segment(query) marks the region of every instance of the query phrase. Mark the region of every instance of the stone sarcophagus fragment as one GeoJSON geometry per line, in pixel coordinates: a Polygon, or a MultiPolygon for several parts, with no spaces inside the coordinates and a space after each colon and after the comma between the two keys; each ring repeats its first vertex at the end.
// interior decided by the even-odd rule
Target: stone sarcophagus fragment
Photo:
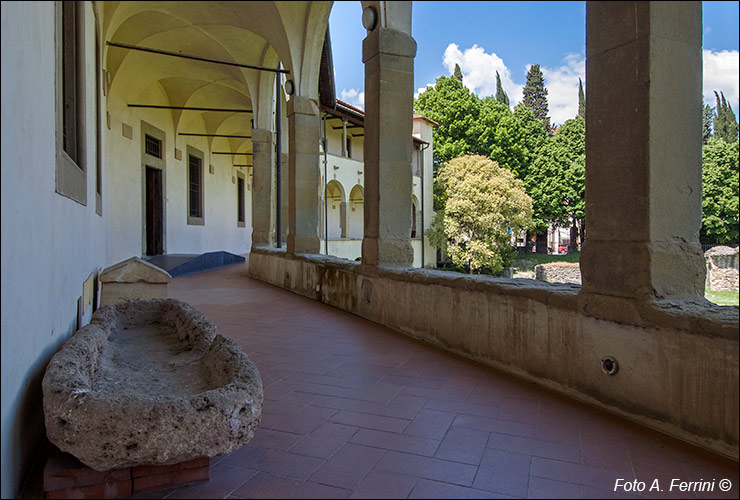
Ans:
{"type": "Polygon", "coordinates": [[[48,439],[62,450],[71,454],[90,467],[100,471],[144,464],[167,465],[207,456],[211,457],[233,451],[250,441],[261,418],[263,391],[260,375],[256,367],[234,341],[216,333],[216,326],[197,309],[173,298],[125,302],[103,307],[94,314],[90,324],[77,331],[51,359],[43,379],[43,401],[48,439]]]}

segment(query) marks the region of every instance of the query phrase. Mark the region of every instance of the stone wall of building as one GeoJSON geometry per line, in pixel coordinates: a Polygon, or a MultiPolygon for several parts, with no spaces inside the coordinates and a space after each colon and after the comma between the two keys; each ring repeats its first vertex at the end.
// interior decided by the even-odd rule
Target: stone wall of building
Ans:
{"type": "Polygon", "coordinates": [[[550,263],[537,265],[535,268],[535,279],[540,281],[551,282],[556,282],[576,284],[581,285],[581,275],[579,263],[561,262],[554,262],[550,263]]]}
{"type": "Polygon", "coordinates": [[[738,248],[733,248],[726,246],[717,246],[706,251],[705,254],[707,264],[706,289],[713,291],[738,291],[740,287],[739,282],[738,248]]]}

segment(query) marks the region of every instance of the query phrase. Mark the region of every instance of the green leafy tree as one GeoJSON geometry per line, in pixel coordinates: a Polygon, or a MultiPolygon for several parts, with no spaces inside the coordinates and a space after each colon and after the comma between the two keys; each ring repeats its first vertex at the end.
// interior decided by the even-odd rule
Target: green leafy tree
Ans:
{"type": "Polygon", "coordinates": [[[454,77],[458,79],[461,83],[463,80],[463,76],[459,64],[456,63],[454,71],[454,77]]]}
{"type": "Polygon", "coordinates": [[[422,114],[435,121],[440,125],[433,130],[434,145],[433,158],[434,166],[433,188],[434,196],[434,211],[439,210],[444,204],[444,192],[436,174],[441,165],[450,159],[467,154],[474,154],[478,152],[482,129],[479,119],[482,106],[481,101],[454,76],[450,77],[440,76],[436,81],[434,86],[428,88],[418,96],[414,103],[415,112],[422,114]]]}
{"type": "Polygon", "coordinates": [[[738,124],[734,112],[721,91],[719,95],[714,91],[717,100],[716,115],[714,121],[714,136],[729,142],[736,142],[738,139],[738,124]]]}
{"type": "Polygon", "coordinates": [[[708,105],[704,105],[703,111],[702,124],[703,144],[707,144],[708,140],[712,137],[713,133],[712,132],[714,120],[714,108],[708,105]]]}
{"type": "Polygon", "coordinates": [[[528,194],[532,197],[534,210],[533,221],[536,234],[546,234],[549,226],[564,227],[584,227],[585,207],[585,121],[580,115],[565,122],[549,140],[539,149],[536,157],[528,172],[525,182],[528,194]]]}
{"type": "Polygon", "coordinates": [[[702,171],[702,226],[700,236],[700,242],[707,243],[725,244],[738,242],[739,223],[738,206],[739,176],[739,144],[737,140],[731,143],[715,137],[710,139],[703,148],[702,171]]]}
{"type": "Polygon", "coordinates": [[[511,244],[511,234],[531,227],[532,203],[524,188],[523,182],[515,177],[513,173],[486,157],[477,155],[466,155],[444,163],[439,170],[438,175],[446,193],[444,206],[438,211],[429,233],[430,241],[439,248],[444,248],[455,264],[460,266],[468,265],[471,273],[485,269],[494,274],[500,273],[513,259],[511,244]]]}
{"type": "Polygon", "coordinates": [[[547,132],[551,133],[551,125],[549,116],[547,96],[548,92],[545,86],[544,77],[540,69],[540,64],[531,65],[526,77],[526,83],[523,90],[523,103],[532,110],[536,118],[541,120],[547,132]]]}
{"type": "Polygon", "coordinates": [[[578,114],[579,116],[585,119],[586,105],[585,100],[585,96],[581,79],[579,77],[579,86],[578,103],[579,101],[578,114]]]}
{"type": "Polygon", "coordinates": [[[500,77],[498,71],[496,71],[497,87],[495,100],[507,106],[507,108],[510,104],[510,101],[505,91],[503,90],[500,77]]]}

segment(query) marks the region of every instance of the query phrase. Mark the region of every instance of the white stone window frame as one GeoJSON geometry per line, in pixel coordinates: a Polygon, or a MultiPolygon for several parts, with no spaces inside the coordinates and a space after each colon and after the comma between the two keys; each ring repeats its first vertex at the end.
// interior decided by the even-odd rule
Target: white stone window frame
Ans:
{"type": "Polygon", "coordinates": [[[236,174],[236,184],[237,214],[237,227],[242,228],[246,227],[245,223],[246,221],[246,180],[245,176],[243,172],[238,171],[236,174]],[[239,189],[240,181],[242,188],[242,198],[243,199],[239,200],[239,189]],[[242,219],[238,220],[241,215],[242,219]]]}
{"type": "Polygon", "coordinates": [[[86,206],[87,202],[87,187],[85,109],[85,2],[66,2],[58,1],[55,5],[56,73],[56,167],[55,192],[86,206]],[[71,144],[65,145],[65,130],[71,128],[74,133],[71,144]],[[72,113],[72,122],[65,123],[64,106],[69,106],[72,113]],[[74,77],[74,82],[65,89],[65,73],[74,77]],[[74,13],[73,23],[64,22],[66,8],[67,15],[74,13]]]}
{"type": "Polygon", "coordinates": [[[205,157],[203,152],[189,145],[186,148],[186,173],[185,177],[186,181],[186,192],[187,225],[205,226],[205,177],[204,173],[205,167],[205,157]],[[198,183],[199,189],[200,216],[195,216],[191,215],[190,187],[191,183],[190,172],[190,156],[200,159],[200,167],[198,183]]]}

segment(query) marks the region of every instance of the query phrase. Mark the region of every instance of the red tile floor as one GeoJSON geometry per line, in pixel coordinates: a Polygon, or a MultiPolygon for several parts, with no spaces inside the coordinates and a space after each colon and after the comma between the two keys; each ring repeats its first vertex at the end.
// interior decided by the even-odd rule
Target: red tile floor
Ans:
{"type": "Polygon", "coordinates": [[[236,452],[213,460],[210,482],[141,495],[134,498],[625,498],[638,497],[677,498],[738,498],[738,463],[716,455],[586,405],[542,389],[352,315],[247,277],[248,262],[177,278],[170,285],[170,296],[191,303],[216,323],[219,332],[235,339],[261,371],[265,396],[262,421],[251,442],[236,452]],[[672,481],[708,481],[714,491],[669,491],[672,481]],[[644,492],[614,489],[618,479],[624,483],[644,482],[644,492]],[[732,488],[727,493],[720,490],[720,479],[730,479],[732,488]]]}

